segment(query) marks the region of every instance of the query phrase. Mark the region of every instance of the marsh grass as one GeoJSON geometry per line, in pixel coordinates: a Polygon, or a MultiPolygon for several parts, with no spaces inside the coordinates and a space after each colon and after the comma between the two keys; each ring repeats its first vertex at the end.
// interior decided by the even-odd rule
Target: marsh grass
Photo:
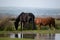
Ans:
{"type": "Polygon", "coordinates": [[[0,25],[0,31],[13,31],[14,30],[14,26],[13,22],[8,19],[9,18],[5,18],[1,20],[0,25]]]}
{"type": "MultiPolygon", "coordinates": [[[[14,21],[9,20],[8,18],[3,18],[5,19],[0,20],[0,31],[16,31],[14,24],[14,21]]],[[[41,26],[41,29],[37,24],[36,26],[37,30],[49,30],[49,26],[48,25],[46,26],[41,26]]],[[[56,25],[56,29],[59,30],[60,28],[60,20],[55,20],[56,25]]],[[[31,23],[29,27],[30,28],[24,28],[25,30],[29,29],[30,31],[32,27],[31,23]]],[[[20,23],[17,31],[21,31],[21,28],[20,23]]],[[[52,28],[53,28],[53,27],[52,26],[52,28]]]]}
{"type": "Polygon", "coordinates": [[[18,38],[11,38],[5,37],[3,38],[4,37],[0,38],[0,40],[32,40],[34,39],[30,39],[22,38],[24,39],[18,38]]]}

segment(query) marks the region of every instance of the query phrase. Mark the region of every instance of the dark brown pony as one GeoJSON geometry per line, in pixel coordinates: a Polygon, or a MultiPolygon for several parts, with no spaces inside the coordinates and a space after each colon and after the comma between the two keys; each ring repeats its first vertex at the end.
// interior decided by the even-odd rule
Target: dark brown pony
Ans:
{"type": "Polygon", "coordinates": [[[47,17],[45,18],[36,18],[35,20],[35,24],[40,25],[40,28],[42,24],[44,26],[49,25],[50,29],[52,25],[55,29],[55,19],[51,17],[47,17]]]}
{"type": "Polygon", "coordinates": [[[18,27],[19,21],[21,25],[21,32],[22,30],[25,25],[28,26],[29,26],[29,23],[32,23],[33,26],[32,29],[35,29],[34,23],[35,15],[34,17],[33,13],[25,13],[23,12],[19,15],[18,16],[15,21],[14,24],[17,31],[18,27]]]}

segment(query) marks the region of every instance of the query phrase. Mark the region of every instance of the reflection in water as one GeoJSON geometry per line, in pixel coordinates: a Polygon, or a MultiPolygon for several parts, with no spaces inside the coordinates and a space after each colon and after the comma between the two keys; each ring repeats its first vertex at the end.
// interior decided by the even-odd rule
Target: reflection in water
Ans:
{"type": "Polygon", "coordinates": [[[60,34],[42,34],[36,33],[38,34],[34,34],[30,33],[32,34],[20,33],[12,33],[8,34],[0,34],[0,37],[4,37],[17,38],[29,38],[37,40],[60,40],[60,34]]]}
{"type": "Polygon", "coordinates": [[[15,37],[18,38],[18,34],[15,34],[15,37]]]}
{"type": "Polygon", "coordinates": [[[10,38],[23,38],[23,37],[22,33],[14,34],[16,33],[10,33],[10,38]]]}
{"type": "Polygon", "coordinates": [[[30,38],[38,40],[55,40],[55,34],[38,34],[40,33],[34,34],[25,34],[17,33],[19,34],[14,34],[14,37],[11,33],[10,37],[13,38],[30,38]],[[22,34],[23,37],[21,37],[22,34]]]}
{"type": "Polygon", "coordinates": [[[51,40],[55,40],[55,34],[49,34],[49,39],[51,40]]]}
{"type": "Polygon", "coordinates": [[[10,38],[15,38],[15,34],[13,33],[11,33],[10,36],[10,38]]]}
{"type": "Polygon", "coordinates": [[[35,39],[38,40],[36,39],[41,40],[55,40],[55,34],[36,34],[36,35],[35,39]]]}
{"type": "Polygon", "coordinates": [[[30,38],[34,39],[36,35],[37,34],[23,34],[23,38],[30,38]]]}

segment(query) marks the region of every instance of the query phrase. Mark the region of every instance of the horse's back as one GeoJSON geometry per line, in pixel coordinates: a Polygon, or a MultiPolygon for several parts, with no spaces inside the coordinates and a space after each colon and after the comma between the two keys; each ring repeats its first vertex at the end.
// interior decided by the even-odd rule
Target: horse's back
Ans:
{"type": "Polygon", "coordinates": [[[55,22],[54,18],[50,17],[45,17],[47,18],[38,17],[40,18],[36,18],[35,21],[36,24],[40,24],[45,25],[49,24],[53,22],[55,22]]]}

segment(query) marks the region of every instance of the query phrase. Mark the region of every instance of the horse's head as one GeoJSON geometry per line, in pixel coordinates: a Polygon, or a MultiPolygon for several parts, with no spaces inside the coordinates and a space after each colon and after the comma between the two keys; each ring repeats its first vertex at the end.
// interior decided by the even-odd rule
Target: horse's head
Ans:
{"type": "Polygon", "coordinates": [[[18,22],[14,22],[15,27],[16,31],[18,28],[18,22]]]}

